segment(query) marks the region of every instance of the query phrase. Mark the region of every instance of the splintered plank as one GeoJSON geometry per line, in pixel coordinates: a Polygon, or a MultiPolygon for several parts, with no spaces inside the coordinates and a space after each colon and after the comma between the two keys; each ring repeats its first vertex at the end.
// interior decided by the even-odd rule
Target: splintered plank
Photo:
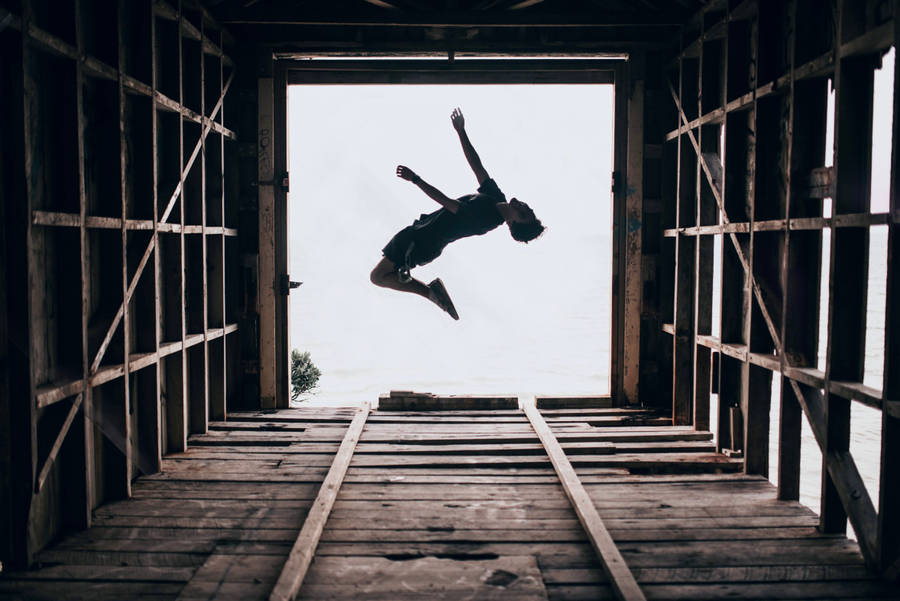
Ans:
{"type": "Polygon", "coordinates": [[[488,601],[546,601],[548,597],[536,559],[530,556],[510,556],[489,560],[459,560],[428,557],[406,560],[393,560],[381,557],[354,556],[348,557],[321,557],[317,559],[300,594],[300,599],[422,599],[456,601],[460,599],[476,599],[488,601]]]}
{"type": "Polygon", "coordinates": [[[329,514],[331,510],[369,413],[369,408],[366,404],[359,411],[350,425],[330,470],[321,486],[319,493],[307,517],[276,583],[269,597],[270,601],[289,601],[295,598],[311,562],[329,514]]]}
{"type": "Polygon", "coordinates": [[[643,601],[645,597],[614,541],[604,525],[603,521],[558,442],[536,407],[526,403],[525,412],[545,447],[567,496],[572,503],[573,507],[602,563],[604,571],[608,576],[617,598],[623,601],[643,601]]]}

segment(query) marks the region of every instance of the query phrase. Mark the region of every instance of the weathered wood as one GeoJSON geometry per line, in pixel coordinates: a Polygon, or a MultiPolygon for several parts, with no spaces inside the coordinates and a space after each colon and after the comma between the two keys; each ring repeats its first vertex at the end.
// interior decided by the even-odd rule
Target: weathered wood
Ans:
{"type": "Polygon", "coordinates": [[[353,457],[353,453],[361,435],[370,410],[366,403],[360,410],[349,427],[328,474],[295,542],[276,584],[269,597],[271,601],[291,600],[295,598],[301,586],[314,554],[329,514],[336,498],[346,471],[353,457]]]}
{"type": "Polygon", "coordinates": [[[259,289],[258,293],[259,311],[260,408],[271,409],[276,407],[276,335],[275,312],[276,274],[275,270],[276,252],[274,235],[275,227],[275,173],[273,131],[274,125],[274,81],[272,77],[260,77],[258,81],[258,127],[257,150],[259,159],[258,170],[259,210],[259,289]]]}
{"type": "MultiPolygon", "coordinates": [[[[868,248],[868,229],[845,229],[832,231],[831,272],[829,283],[828,344],[825,375],[826,385],[832,380],[861,381],[864,369],[868,248]]],[[[866,212],[870,204],[872,112],[873,108],[873,66],[864,59],[842,59],[836,67],[835,118],[835,159],[836,188],[834,202],[834,214],[866,212]]],[[[850,400],[832,393],[829,386],[825,393],[825,437],[822,455],[848,453],[850,434],[850,400]]],[[[842,532],[846,530],[847,515],[832,477],[824,468],[822,487],[822,529],[827,532],[842,532]]]]}
{"type": "MultiPolygon", "coordinates": [[[[883,385],[882,389],[886,407],[882,414],[882,439],[877,533],[879,568],[884,575],[895,579],[900,571],[900,515],[895,508],[900,507],[900,411],[887,409],[892,404],[895,408],[900,397],[900,307],[900,224],[889,225],[887,251],[887,275],[883,385]]],[[[893,215],[900,209],[900,61],[896,61],[894,72],[894,90],[890,208],[893,215]]],[[[894,37],[895,47],[900,47],[900,21],[894,19],[894,37]]],[[[899,14],[900,5],[894,1],[895,15],[899,14]]]]}
{"type": "Polygon", "coordinates": [[[84,394],[78,394],[73,401],[68,413],[52,446],[34,484],[35,494],[40,493],[51,468],[75,418],[82,405],[84,394]]]}
{"type": "Polygon", "coordinates": [[[624,600],[640,600],[645,598],[617,547],[585,490],[567,457],[536,407],[526,403],[524,410],[547,452],[563,487],[591,542],[600,557],[604,571],[610,579],[617,598],[624,600]]]}

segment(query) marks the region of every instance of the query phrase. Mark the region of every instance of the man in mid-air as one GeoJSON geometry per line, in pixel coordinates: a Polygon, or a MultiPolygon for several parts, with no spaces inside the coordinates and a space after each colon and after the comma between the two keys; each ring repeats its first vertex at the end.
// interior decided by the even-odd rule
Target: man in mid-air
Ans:
{"type": "Polygon", "coordinates": [[[429,197],[443,207],[429,214],[423,214],[412,224],[399,231],[383,249],[383,257],[371,272],[371,281],[378,286],[419,295],[433,302],[455,319],[460,318],[440,278],[427,285],[411,276],[410,269],[426,264],[437,258],[448,244],[465,237],[485,234],[505,222],[513,239],[526,243],[541,235],[545,229],[527,204],[514,198],[508,202],[494,180],[489,177],[467,135],[463,113],[457,108],[451,113],[451,122],[458,135],[465,156],[477,179],[479,187],[476,193],[452,199],[425,181],[409,168],[401,165],[396,170],[397,176],[415,184],[429,197]]]}

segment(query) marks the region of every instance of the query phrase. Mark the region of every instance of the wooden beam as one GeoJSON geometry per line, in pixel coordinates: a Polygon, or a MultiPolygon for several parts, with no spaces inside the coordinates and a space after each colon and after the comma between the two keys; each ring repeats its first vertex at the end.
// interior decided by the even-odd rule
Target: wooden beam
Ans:
{"type": "Polygon", "coordinates": [[[627,161],[625,176],[624,215],[625,222],[624,235],[624,256],[620,257],[624,271],[623,310],[623,356],[621,374],[622,397],[618,404],[635,404],[640,402],[639,390],[641,321],[643,288],[642,269],[643,204],[644,200],[643,174],[644,152],[644,113],[645,57],[643,53],[637,52],[631,55],[628,68],[629,82],[618,90],[629,91],[628,112],[627,161]]]}
{"type": "Polygon", "coordinates": [[[597,510],[558,441],[533,402],[524,402],[524,411],[551,461],[558,478],[601,562],[602,566],[617,599],[621,601],[642,601],[646,599],[605,525],[597,510]]]}
{"type": "Polygon", "coordinates": [[[258,152],[259,240],[259,348],[260,408],[271,409],[276,407],[276,307],[276,261],[275,230],[276,226],[274,142],[274,80],[271,76],[258,79],[258,129],[257,148],[258,152]]]}
{"type": "MultiPolygon", "coordinates": [[[[829,384],[831,380],[862,381],[864,370],[869,234],[868,228],[844,228],[832,232],[831,271],[829,282],[828,339],[825,376],[826,434],[822,453],[842,455],[849,452],[850,432],[850,399],[832,392],[829,384]]],[[[868,212],[870,201],[874,67],[869,59],[841,59],[837,66],[835,78],[835,196],[833,205],[835,214],[868,212]]],[[[823,469],[820,528],[828,533],[841,533],[846,531],[847,516],[836,483],[827,471],[823,469]]]]}
{"type": "MultiPolygon", "coordinates": [[[[900,225],[892,222],[888,231],[887,260],[887,279],[883,384],[884,409],[882,413],[882,441],[877,532],[879,568],[887,577],[895,579],[900,568],[900,487],[900,402],[900,225]]],[[[900,210],[900,61],[895,60],[894,77],[892,155],[890,205],[892,214],[900,210]]],[[[900,48],[900,0],[894,0],[894,38],[895,48],[900,48]]]]}
{"type": "Polygon", "coordinates": [[[82,405],[84,396],[81,392],[75,398],[55,440],[34,484],[34,494],[40,493],[42,489],[51,468],[76,416],[82,405]]]}
{"type": "MultiPolygon", "coordinates": [[[[288,228],[290,221],[287,197],[289,192],[283,182],[283,178],[288,172],[287,150],[288,146],[287,99],[287,87],[285,68],[278,62],[274,71],[273,142],[274,174],[276,182],[274,188],[275,210],[275,228],[269,233],[275,237],[275,278],[289,277],[289,235],[288,228]]],[[[288,296],[290,289],[283,291],[276,284],[277,291],[275,298],[275,326],[276,330],[275,347],[276,404],[277,408],[290,408],[290,375],[288,339],[289,325],[288,296]]]]}
{"type": "Polygon", "coordinates": [[[269,597],[269,601],[293,601],[300,589],[331,510],[337,496],[369,414],[369,406],[366,402],[357,412],[350,424],[330,468],[308,513],[301,530],[282,569],[281,573],[269,597]]]}
{"type": "Polygon", "coordinates": [[[421,12],[393,11],[386,12],[375,7],[353,13],[345,11],[312,10],[308,8],[293,10],[271,6],[248,9],[236,9],[225,13],[221,21],[223,25],[275,26],[275,25],[384,28],[482,28],[486,27],[503,28],[540,27],[549,29],[568,28],[583,28],[612,29],[628,26],[652,27],[664,31],[682,25],[682,16],[666,13],[650,14],[645,11],[609,12],[592,10],[562,14],[545,11],[433,11],[421,12]]]}
{"type": "Polygon", "coordinates": [[[628,98],[628,79],[626,65],[622,64],[616,69],[614,103],[613,178],[612,203],[612,267],[611,280],[612,302],[610,336],[610,383],[614,406],[624,404],[623,373],[624,362],[625,310],[625,220],[627,156],[628,98]]]}

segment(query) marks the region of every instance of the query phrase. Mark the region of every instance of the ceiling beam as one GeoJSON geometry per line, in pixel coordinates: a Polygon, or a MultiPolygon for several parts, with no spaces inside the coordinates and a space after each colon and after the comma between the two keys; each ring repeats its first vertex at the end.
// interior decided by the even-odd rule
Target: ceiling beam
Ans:
{"type": "Polygon", "coordinates": [[[530,27],[541,28],[616,28],[624,26],[644,26],[667,27],[680,25],[683,19],[677,15],[667,13],[586,11],[561,14],[535,10],[523,11],[462,11],[428,12],[384,11],[371,6],[372,10],[361,10],[356,14],[338,11],[325,11],[313,9],[301,10],[289,7],[273,8],[267,5],[248,10],[222,10],[217,16],[223,24],[265,26],[280,25],[391,28],[477,28],[481,27],[512,28],[530,27]]]}

